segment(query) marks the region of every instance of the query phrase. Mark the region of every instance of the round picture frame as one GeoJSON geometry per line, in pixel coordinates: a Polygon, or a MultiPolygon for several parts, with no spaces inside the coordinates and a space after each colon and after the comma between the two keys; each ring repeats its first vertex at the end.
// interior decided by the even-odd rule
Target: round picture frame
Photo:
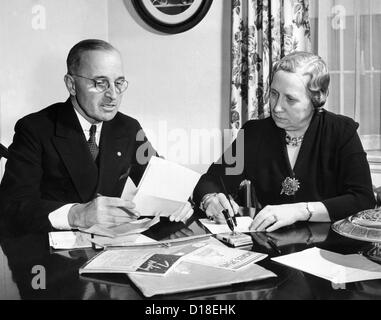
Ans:
{"type": "Polygon", "coordinates": [[[133,6],[141,18],[151,27],[158,31],[171,34],[182,33],[196,26],[207,14],[212,4],[213,0],[132,0],[133,6]]]}

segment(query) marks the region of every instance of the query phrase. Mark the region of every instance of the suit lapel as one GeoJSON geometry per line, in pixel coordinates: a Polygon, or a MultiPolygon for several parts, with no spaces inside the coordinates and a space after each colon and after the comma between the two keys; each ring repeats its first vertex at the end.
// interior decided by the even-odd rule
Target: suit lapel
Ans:
{"type": "Polygon", "coordinates": [[[58,112],[56,123],[56,135],[53,139],[53,142],[65,165],[82,201],[86,202],[92,199],[96,190],[96,188],[98,177],[98,169],[92,158],[87,145],[85,137],[72,105],[69,100],[58,112]]]}
{"type": "Polygon", "coordinates": [[[99,172],[98,191],[103,194],[108,195],[114,193],[114,189],[118,182],[121,174],[128,166],[129,161],[127,152],[129,143],[131,143],[133,137],[129,137],[126,132],[126,128],[122,128],[117,121],[117,115],[113,120],[103,123],[101,136],[100,147],[99,172]]]}

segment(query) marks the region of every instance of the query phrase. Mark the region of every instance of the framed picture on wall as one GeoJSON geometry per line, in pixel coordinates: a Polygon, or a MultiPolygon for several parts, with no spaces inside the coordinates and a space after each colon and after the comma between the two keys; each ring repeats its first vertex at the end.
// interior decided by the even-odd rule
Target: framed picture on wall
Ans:
{"type": "Polygon", "coordinates": [[[133,5],[140,16],[148,25],[159,31],[172,34],[180,33],[189,30],[199,23],[206,15],[210,8],[213,0],[132,0],[133,5]]]}

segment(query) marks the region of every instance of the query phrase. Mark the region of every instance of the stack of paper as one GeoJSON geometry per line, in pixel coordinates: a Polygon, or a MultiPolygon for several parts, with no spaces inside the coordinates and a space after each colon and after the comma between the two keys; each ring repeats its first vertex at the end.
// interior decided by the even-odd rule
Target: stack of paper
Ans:
{"type": "Polygon", "coordinates": [[[158,246],[154,243],[150,246],[142,246],[138,248],[118,248],[109,249],[97,255],[80,270],[80,273],[89,272],[107,272],[126,273],[133,272],[153,255],[162,255],[158,258],[169,256],[167,262],[172,259],[172,256],[176,256],[182,261],[218,268],[226,269],[232,271],[236,271],[261,260],[267,257],[267,254],[230,248],[213,238],[206,239],[178,245],[173,241],[173,247],[162,247],[158,246]]]}
{"type": "Polygon", "coordinates": [[[147,230],[152,226],[156,224],[160,221],[160,217],[158,215],[152,219],[145,218],[147,219],[142,219],[133,221],[119,225],[109,227],[104,225],[98,224],[92,226],[92,227],[85,229],[80,229],[82,232],[96,235],[114,238],[134,234],[139,234],[147,230]]]}
{"type": "Polygon", "coordinates": [[[136,245],[157,243],[158,242],[144,235],[140,234],[132,234],[124,236],[112,238],[108,237],[100,236],[96,235],[92,236],[89,234],[78,231],[56,231],[54,232],[49,232],[49,244],[53,249],[62,250],[68,250],[86,248],[92,248],[94,243],[97,248],[103,248],[109,246],[131,246],[136,245]]]}
{"type": "Polygon", "coordinates": [[[264,279],[277,276],[273,273],[254,263],[267,255],[248,251],[228,248],[215,238],[211,237],[203,240],[196,239],[190,243],[180,244],[173,243],[171,247],[158,247],[154,245],[152,247],[113,249],[104,251],[92,259],[79,270],[80,274],[97,272],[102,273],[115,272],[128,273],[129,277],[145,296],[149,297],[160,294],[165,294],[225,286],[248,281],[264,279]],[[165,275],[160,278],[156,275],[165,275]]]}
{"type": "Polygon", "coordinates": [[[357,254],[344,255],[320,249],[316,247],[299,252],[278,257],[271,259],[277,262],[288,266],[314,275],[328,280],[336,284],[342,284],[351,282],[362,281],[381,278],[381,265],[373,262],[361,255],[357,254]]]}
{"type": "Polygon", "coordinates": [[[130,250],[122,249],[106,250],[87,263],[85,267],[80,268],[79,273],[137,273],[141,273],[147,275],[164,275],[168,272],[179,262],[180,256],[171,254],[156,253],[155,249],[146,250],[136,249],[130,250]]]}
{"type": "MultiPolygon", "coordinates": [[[[204,289],[208,289],[256,280],[267,279],[265,278],[276,277],[274,273],[254,263],[254,261],[258,261],[265,256],[257,256],[258,260],[255,259],[244,267],[235,269],[234,264],[242,258],[245,260],[245,253],[240,250],[228,248],[219,241],[213,238],[202,242],[204,246],[199,242],[193,245],[196,247],[201,248],[200,251],[184,250],[186,254],[176,266],[164,277],[156,277],[147,275],[135,274],[129,274],[129,277],[142,292],[147,297],[151,297],[156,295],[176,293],[204,289]],[[205,252],[216,248],[217,255],[210,259],[203,259],[205,252]],[[225,249],[234,250],[234,255],[226,254],[225,249]],[[219,258],[219,254],[225,256],[219,258]],[[223,261],[228,262],[224,265],[223,261]]],[[[258,253],[252,252],[255,256],[258,253]]]]}
{"type": "Polygon", "coordinates": [[[77,232],[69,231],[61,231],[57,232],[49,232],[49,245],[53,248],[59,250],[66,250],[84,248],[88,248],[92,247],[92,243],[90,240],[90,235],[82,233],[78,231],[77,232]]]}
{"type": "Polygon", "coordinates": [[[136,193],[132,199],[136,206],[135,210],[139,212],[142,216],[155,216],[158,214],[161,216],[169,216],[173,213],[182,208],[188,199],[192,194],[195,187],[200,178],[200,174],[194,171],[173,162],[156,157],[152,157],[147,167],[136,191],[134,191],[130,181],[128,179],[121,197],[124,199],[131,200],[131,194],[136,193]]]}
{"type": "Polygon", "coordinates": [[[113,238],[101,236],[94,236],[91,240],[93,243],[103,248],[112,247],[121,247],[134,246],[149,245],[156,243],[157,243],[157,241],[153,239],[142,234],[129,234],[131,235],[121,236],[113,238]]]}

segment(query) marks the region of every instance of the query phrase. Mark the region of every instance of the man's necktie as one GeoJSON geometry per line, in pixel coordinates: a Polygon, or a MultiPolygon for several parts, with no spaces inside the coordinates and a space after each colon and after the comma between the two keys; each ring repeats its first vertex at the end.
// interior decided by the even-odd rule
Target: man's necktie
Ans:
{"type": "Polygon", "coordinates": [[[89,149],[94,161],[96,160],[99,152],[99,149],[96,143],[96,129],[97,131],[96,125],[91,125],[90,130],[90,136],[88,141],[87,142],[89,149]]]}

